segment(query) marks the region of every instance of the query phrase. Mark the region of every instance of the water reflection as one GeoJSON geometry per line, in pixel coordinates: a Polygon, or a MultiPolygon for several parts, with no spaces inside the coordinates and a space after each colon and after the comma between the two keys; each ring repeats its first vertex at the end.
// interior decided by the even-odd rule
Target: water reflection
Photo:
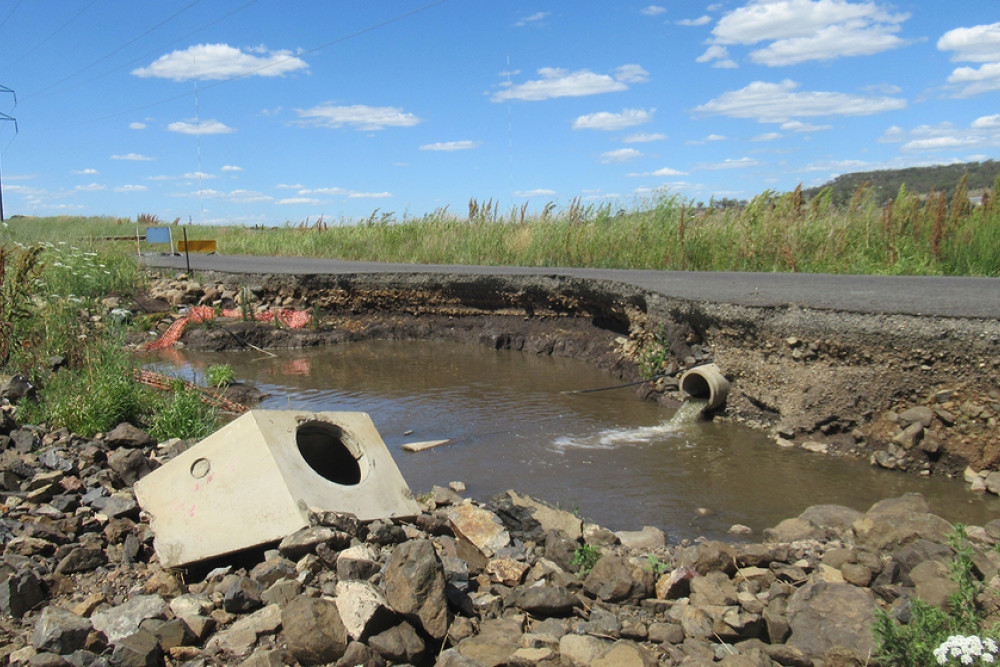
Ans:
{"type": "Polygon", "coordinates": [[[184,351],[148,359],[181,369],[185,377],[202,376],[209,364],[229,363],[239,379],[251,381],[271,395],[261,408],[324,411],[363,411],[369,413],[413,491],[419,493],[452,480],[464,480],[471,495],[480,499],[510,488],[545,499],[616,530],[658,525],[673,539],[700,536],[725,540],[729,526],[740,523],[759,531],[818,503],[844,504],[863,511],[879,499],[912,491],[924,493],[934,510],[950,520],[982,525],[996,515],[1000,499],[969,494],[960,482],[882,471],[863,463],[778,447],[762,435],[733,425],[676,419],[661,407],[636,400],[630,389],[565,396],[562,391],[614,385],[612,378],[581,362],[447,343],[378,341],[307,350],[282,351],[272,358],[255,352],[199,353],[184,351]],[[451,438],[453,443],[416,454],[399,450],[403,443],[451,438]],[[697,508],[711,508],[710,516],[699,516],[697,508]]]}

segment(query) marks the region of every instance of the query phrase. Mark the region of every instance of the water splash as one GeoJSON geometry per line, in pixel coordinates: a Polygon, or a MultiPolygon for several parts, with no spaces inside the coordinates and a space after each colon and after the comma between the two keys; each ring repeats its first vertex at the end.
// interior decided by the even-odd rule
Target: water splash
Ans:
{"type": "Polygon", "coordinates": [[[551,444],[556,451],[564,451],[570,449],[609,449],[629,445],[641,445],[656,441],[669,440],[679,441],[678,435],[682,433],[686,427],[701,420],[701,413],[709,402],[705,399],[691,399],[686,400],[671,418],[656,425],[643,427],[610,429],[591,434],[558,437],[551,444]]]}

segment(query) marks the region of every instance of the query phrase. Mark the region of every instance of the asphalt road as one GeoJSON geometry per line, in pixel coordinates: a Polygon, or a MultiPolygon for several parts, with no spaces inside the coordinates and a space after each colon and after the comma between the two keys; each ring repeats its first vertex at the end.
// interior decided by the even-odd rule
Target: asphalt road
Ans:
{"type": "MultiPolygon", "coordinates": [[[[235,273],[326,274],[413,273],[475,275],[559,276],[619,282],[668,296],[700,301],[756,306],[781,306],[793,304],[805,307],[852,312],[977,318],[995,320],[1000,318],[1000,278],[884,276],[813,274],[625,270],[399,264],[343,261],[330,259],[210,255],[190,255],[190,269],[235,273]]],[[[155,254],[143,256],[142,261],[148,266],[183,270],[187,268],[186,257],[155,254]]]]}

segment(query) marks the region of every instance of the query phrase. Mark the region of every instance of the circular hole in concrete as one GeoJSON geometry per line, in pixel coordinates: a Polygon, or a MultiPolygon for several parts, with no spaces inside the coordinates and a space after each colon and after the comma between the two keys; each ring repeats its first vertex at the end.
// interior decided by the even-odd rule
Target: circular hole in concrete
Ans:
{"type": "Polygon", "coordinates": [[[343,485],[356,485],[361,481],[362,473],[358,460],[347,443],[347,435],[344,430],[335,425],[319,421],[303,423],[297,428],[296,439],[298,450],[308,465],[316,472],[329,481],[343,485]]]}

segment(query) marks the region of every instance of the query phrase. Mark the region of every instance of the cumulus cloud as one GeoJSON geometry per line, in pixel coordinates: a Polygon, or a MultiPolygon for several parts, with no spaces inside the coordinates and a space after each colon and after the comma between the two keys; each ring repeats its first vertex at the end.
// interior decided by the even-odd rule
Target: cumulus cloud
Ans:
{"type": "Polygon", "coordinates": [[[147,191],[149,187],[142,185],[134,185],[131,184],[127,185],[119,186],[114,188],[114,192],[119,193],[138,192],[147,191]]]}
{"type": "Polygon", "coordinates": [[[221,169],[221,171],[226,172],[240,172],[245,170],[242,167],[234,165],[224,165],[221,169]]]}
{"type": "Polygon", "coordinates": [[[799,84],[790,80],[785,80],[780,83],[756,81],[739,90],[728,92],[695,108],[695,112],[701,114],[755,119],[760,122],[783,123],[798,117],[839,116],[855,116],[868,115],[905,108],[906,100],[887,96],[873,97],[833,92],[818,91],[798,92],[799,84]]]}
{"type": "Polygon", "coordinates": [[[362,105],[341,106],[329,104],[323,104],[307,109],[295,109],[301,120],[293,122],[298,125],[331,128],[339,128],[345,125],[359,131],[372,131],[381,130],[387,127],[411,127],[423,122],[420,118],[397,107],[373,107],[362,105]]]}
{"type": "Polygon", "coordinates": [[[902,46],[906,43],[895,34],[910,15],[906,13],[894,13],[872,1],[854,2],[847,0],[752,0],[725,14],[712,30],[713,43],[727,45],[756,45],[767,42],[765,46],[752,50],[749,55],[750,61],[769,66],[784,66],[810,61],[822,61],[848,56],[871,55],[902,46]]]}
{"type": "Polygon", "coordinates": [[[627,136],[622,139],[622,143],[644,143],[665,140],[669,137],[665,134],[661,133],[639,133],[627,136]]]}
{"type": "Polygon", "coordinates": [[[226,134],[236,132],[236,128],[232,128],[217,120],[213,119],[196,122],[180,121],[171,123],[166,127],[170,131],[190,135],[203,135],[226,134]]]}
{"type": "Polygon", "coordinates": [[[955,69],[948,78],[948,88],[954,91],[955,97],[967,97],[1000,89],[1000,22],[948,30],[937,42],[937,48],[942,51],[952,51],[951,61],[964,62],[982,63],[979,67],[960,67],[955,69]]]}
{"type": "Polygon", "coordinates": [[[143,78],[162,78],[177,81],[196,80],[223,80],[251,76],[273,77],[282,76],[291,72],[308,69],[307,63],[286,50],[272,51],[253,49],[256,53],[247,52],[225,44],[200,44],[162,56],[149,65],[132,71],[133,75],[143,78]]]}
{"type": "Polygon", "coordinates": [[[712,62],[712,66],[717,68],[728,69],[736,68],[738,66],[736,62],[731,59],[727,48],[719,45],[710,45],[702,55],[698,56],[695,60],[699,63],[703,63],[712,62]]]}
{"type": "Polygon", "coordinates": [[[601,155],[601,162],[606,164],[615,163],[623,163],[643,156],[643,154],[638,150],[630,148],[623,148],[606,152],[601,155]]]}
{"type": "Polygon", "coordinates": [[[749,140],[756,142],[762,142],[773,141],[781,138],[783,136],[778,132],[771,132],[754,136],[749,140]]]}
{"type": "Polygon", "coordinates": [[[348,198],[361,199],[376,199],[389,198],[393,197],[393,194],[389,192],[352,192],[348,194],[348,198]]]}
{"type": "Polygon", "coordinates": [[[438,151],[453,151],[468,150],[477,148],[482,142],[467,140],[460,141],[438,142],[419,146],[419,150],[438,151]]]}
{"type": "Polygon", "coordinates": [[[98,170],[91,168],[87,168],[82,170],[73,170],[72,174],[73,173],[79,175],[95,175],[99,174],[98,170]]]}
{"type": "Polygon", "coordinates": [[[102,191],[107,189],[107,186],[101,184],[95,183],[89,184],[76,186],[75,190],[79,191],[90,192],[102,191]]]}
{"type": "Polygon", "coordinates": [[[896,126],[890,127],[878,141],[885,143],[899,143],[901,151],[909,153],[930,152],[942,150],[980,149],[1000,147],[1000,114],[978,118],[967,127],[961,127],[947,122],[934,125],[921,125],[907,131],[896,126]]]}
{"type": "Polygon", "coordinates": [[[686,175],[687,172],[677,170],[667,167],[665,167],[651,172],[633,173],[626,174],[629,177],[648,177],[652,176],[657,177],[682,175],[686,175]]]}
{"type": "Polygon", "coordinates": [[[296,197],[292,198],[286,198],[278,200],[275,204],[282,205],[311,204],[317,204],[321,203],[319,199],[303,197],[296,197]]]}
{"type": "Polygon", "coordinates": [[[661,15],[667,12],[667,10],[665,7],[656,5],[649,5],[640,10],[640,13],[647,16],[656,16],[661,15]]]}
{"type": "Polygon", "coordinates": [[[640,109],[623,109],[622,113],[600,112],[577,117],[572,126],[574,130],[587,129],[610,131],[619,130],[647,123],[651,120],[655,109],[648,110],[640,109]]]}
{"type": "Polygon", "coordinates": [[[504,89],[493,94],[491,100],[495,102],[510,100],[537,101],[562,97],[576,97],[628,90],[627,84],[646,81],[649,75],[640,65],[628,64],[615,69],[615,75],[598,74],[585,69],[572,72],[562,68],[545,67],[536,71],[540,78],[519,84],[508,85],[503,83],[504,89]]]}
{"type": "Polygon", "coordinates": [[[808,132],[831,130],[833,126],[828,124],[820,125],[798,121],[790,121],[783,123],[780,127],[780,129],[787,131],[803,133],[808,132]]]}
{"type": "Polygon", "coordinates": [[[676,21],[677,26],[678,25],[689,27],[693,27],[705,25],[711,22],[711,17],[707,15],[704,15],[697,18],[691,19],[684,19],[676,21]]]}
{"type": "Polygon", "coordinates": [[[129,153],[122,155],[111,155],[110,159],[116,160],[137,161],[150,161],[154,160],[154,158],[135,153],[129,153]]]}

